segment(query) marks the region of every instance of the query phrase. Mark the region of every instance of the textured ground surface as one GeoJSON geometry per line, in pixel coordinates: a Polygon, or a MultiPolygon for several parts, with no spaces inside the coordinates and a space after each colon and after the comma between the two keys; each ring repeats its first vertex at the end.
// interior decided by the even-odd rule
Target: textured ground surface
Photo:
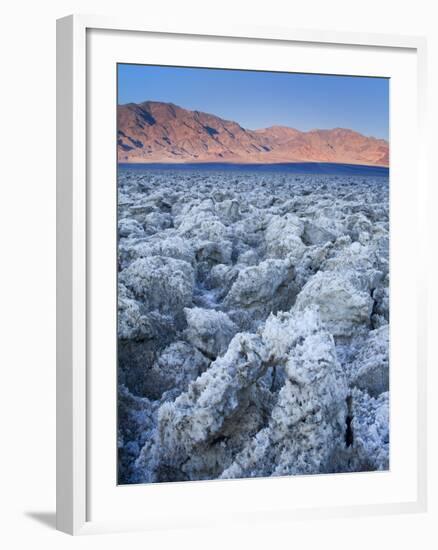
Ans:
{"type": "Polygon", "coordinates": [[[282,174],[119,171],[119,483],[136,483],[379,470],[389,467],[388,254],[388,179],[381,177],[318,176],[282,174]]]}

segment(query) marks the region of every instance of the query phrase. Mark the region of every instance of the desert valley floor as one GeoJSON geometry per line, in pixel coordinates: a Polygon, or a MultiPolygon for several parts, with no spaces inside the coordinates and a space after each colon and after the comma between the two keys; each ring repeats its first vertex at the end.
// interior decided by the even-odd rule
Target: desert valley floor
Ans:
{"type": "Polygon", "coordinates": [[[119,374],[118,417],[119,484],[384,470],[389,468],[389,261],[388,177],[365,175],[314,175],[241,171],[137,170],[126,168],[118,170],[118,348],[119,374]]]}

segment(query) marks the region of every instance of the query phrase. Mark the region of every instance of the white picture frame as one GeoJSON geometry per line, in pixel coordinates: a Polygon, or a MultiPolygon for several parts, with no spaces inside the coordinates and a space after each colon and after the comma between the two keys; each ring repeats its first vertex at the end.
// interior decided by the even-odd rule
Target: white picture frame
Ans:
{"type": "MultiPolygon", "coordinates": [[[[89,183],[95,175],[90,166],[92,147],[90,105],[92,94],[94,62],[90,51],[107,50],[109,66],[113,61],[108,47],[114,36],[129,35],[134,39],[151,38],[177,40],[182,44],[196,39],[209,43],[219,56],[219,43],[232,53],[238,43],[259,44],[263,47],[287,46],[292,44],[329,49],[363,48],[374,57],[390,52],[409,55],[412,62],[412,70],[409,74],[411,124],[414,129],[415,142],[411,158],[403,161],[412,179],[412,200],[417,203],[411,237],[420,259],[426,257],[422,245],[426,228],[426,187],[424,134],[425,106],[425,39],[414,37],[266,28],[180,28],[170,25],[153,28],[139,21],[75,15],[58,20],[57,25],[57,529],[74,534],[212,524],[222,521],[255,521],[291,518],[308,518],[425,511],[427,497],[426,450],[426,296],[424,262],[418,261],[409,274],[416,279],[415,296],[408,305],[414,313],[414,342],[409,350],[401,349],[392,356],[403,359],[411,371],[413,383],[404,383],[403,398],[411,397],[414,411],[411,430],[406,430],[412,460],[406,462],[411,482],[401,497],[395,489],[398,477],[388,482],[388,493],[376,499],[344,499],[330,507],[315,496],[315,505],[279,499],[278,507],[259,507],[257,497],[275,498],[286,479],[161,484],[144,493],[141,487],[118,487],[127,514],[119,514],[116,506],[91,515],[92,499],[101,502],[113,498],[102,485],[110,478],[94,483],[96,450],[105,445],[93,436],[91,421],[96,396],[91,364],[96,364],[92,343],[94,336],[91,304],[93,300],[92,245],[91,236],[97,214],[91,200],[94,195],[89,183]],[[211,493],[222,504],[239,498],[239,492],[246,495],[240,505],[247,508],[240,513],[217,510],[204,516],[194,505],[196,499],[209,499],[211,493]],[[143,504],[143,514],[131,517],[126,507],[130,500],[143,504]],[[105,42],[100,45],[89,38],[94,30],[105,34],[105,42]],[[193,503],[193,511],[189,506],[178,515],[178,502],[193,503]],[[168,503],[175,501],[174,509],[168,503]]],[[[326,491],[333,491],[333,479],[328,486],[322,476],[313,476],[312,480],[294,481],[296,490],[316,491],[319,484],[326,491]]],[[[400,155],[391,155],[391,166],[396,178],[404,176],[398,166],[404,144],[400,143],[400,155]]],[[[113,381],[100,385],[107,405],[112,398],[113,381]]],[[[399,199],[397,190],[392,193],[401,212],[409,200],[407,193],[399,199]]],[[[403,348],[403,329],[396,326],[393,341],[403,348]]],[[[407,275],[400,274],[400,288],[394,284],[394,293],[403,291],[407,275]]],[[[396,241],[393,248],[402,261],[403,252],[396,241]]],[[[349,478],[341,483],[353,485],[355,474],[348,474],[349,478]]],[[[107,430],[106,441],[111,441],[114,432],[107,430]]],[[[112,203],[103,201],[101,209],[110,208],[112,203]]],[[[123,55],[130,55],[128,41],[123,55]]],[[[110,151],[102,144],[102,156],[110,151]]],[[[382,476],[375,485],[385,485],[382,476]]],[[[98,130],[108,135],[108,127],[98,130]]],[[[166,59],[173,58],[169,48],[166,59]]],[[[115,175],[111,170],[105,176],[115,175]]]]}

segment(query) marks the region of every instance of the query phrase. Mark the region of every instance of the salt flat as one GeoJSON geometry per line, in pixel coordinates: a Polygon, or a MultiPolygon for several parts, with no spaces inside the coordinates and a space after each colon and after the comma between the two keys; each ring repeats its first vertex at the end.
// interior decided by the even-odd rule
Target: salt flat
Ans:
{"type": "Polygon", "coordinates": [[[118,172],[118,212],[119,452],[119,483],[136,483],[379,470],[389,467],[389,374],[388,351],[389,295],[389,230],[388,177],[366,175],[311,175],[280,172],[163,170],[122,169],[118,172]]]}

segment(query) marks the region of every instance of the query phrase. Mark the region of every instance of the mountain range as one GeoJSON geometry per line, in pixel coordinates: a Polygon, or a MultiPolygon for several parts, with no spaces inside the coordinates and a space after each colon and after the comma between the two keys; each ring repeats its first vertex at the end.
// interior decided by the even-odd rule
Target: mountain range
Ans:
{"type": "Polygon", "coordinates": [[[245,129],[236,122],[225,120],[217,116],[198,111],[188,110],[171,103],[146,101],[141,103],[131,103],[118,106],[118,161],[125,163],[195,163],[199,162],[262,163],[323,162],[385,166],[389,166],[389,145],[386,140],[368,137],[350,129],[339,128],[329,129],[317,129],[305,132],[285,126],[274,126],[257,130],[245,129]]]}

